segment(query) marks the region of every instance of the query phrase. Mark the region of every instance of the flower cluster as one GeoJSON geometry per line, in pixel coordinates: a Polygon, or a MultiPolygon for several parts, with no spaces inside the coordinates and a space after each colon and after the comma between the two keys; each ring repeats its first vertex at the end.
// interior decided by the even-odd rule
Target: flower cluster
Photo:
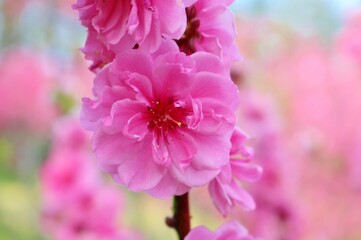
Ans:
{"type": "Polygon", "coordinates": [[[236,114],[240,99],[237,87],[230,79],[230,64],[240,58],[234,41],[235,35],[234,18],[228,7],[234,1],[176,0],[167,1],[157,0],[79,0],[72,7],[78,11],[81,23],[89,30],[83,51],[85,58],[92,61],[91,70],[96,73],[93,90],[95,99],[83,98],[82,119],[84,127],[94,133],[93,148],[102,169],[111,174],[115,181],[133,191],[142,191],[159,198],[167,198],[174,195],[182,195],[192,188],[209,184],[210,193],[217,207],[224,216],[235,204],[240,204],[246,209],[253,209],[255,205],[251,197],[235,180],[255,181],[261,175],[261,168],[250,164],[251,153],[245,145],[246,135],[235,128],[236,114]]]}

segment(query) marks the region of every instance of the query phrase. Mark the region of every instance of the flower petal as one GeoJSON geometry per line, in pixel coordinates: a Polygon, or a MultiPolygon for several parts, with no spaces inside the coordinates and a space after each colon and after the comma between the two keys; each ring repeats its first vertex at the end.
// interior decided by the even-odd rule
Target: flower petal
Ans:
{"type": "Polygon", "coordinates": [[[188,134],[192,137],[197,147],[197,151],[192,160],[191,165],[196,169],[218,169],[220,170],[222,166],[226,165],[229,161],[229,151],[231,144],[229,140],[227,135],[231,135],[226,133],[222,135],[213,135],[209,134],[205,135],[201,134],[192,134],[188,134]]]}
{"type": "Polygon", "coordinates": [[[192,229],[190,233],[185,237],[185,240],[194,240],[205,239],[209,240],[213,239],[214,235],[214,233],[207,229],[207,228],[203,226],[199,226],[197,227],[192,229]]]}
{"type": "Polygon", "coordinates": [[[197,151],[197,147],[191,136],[189,135],[185,132],[181,130],[180,130],[173,132],[169,132],[167,136],[167,145],[172,161],[172,163],[180,168],[186,168],[190,163],[192,158],[193,158],[197,151]]]}
{"type": "Polygon", "coordinates": [[[229,206],[232,206],[232,202],[228,196],[226,192],[223,188],[221,183],[217,180],[219,179],[214,179],[216,180],[211,181],[208,187],[209,192],[214,204],[218,210],[224,217],[227,216],[229,210],[229,206]]]}
{"type": "Polygon", "coordinates": [[[161,24],[162,33],[166,38],[177,39],[181,37],[185,30],[187,21],[185,12],[185,8],[182,1],[176,0],[171,1],[157,0],[153,0],[153,4],[158,11],[159,20],[161,24]]]}
{"type": "Polygon", "coordinates": [[[232,182],[223,186],[227,194],[231,199],[237,203],[245,210],[254,210],[256,206],[254,200],[252,196],[240,186],[233,180],[232,182]]]}
{"type": "Polygon", "coordinates": [[[193,187],[202,186],[207,184],[213,179],[217,176],[220,171],[220,169],[209,170],[207,169],[197,169],[190,165],[186,168],[185,169],[181,169],[177,166],[172,165],[170,169],[171,170],[171,174],[180,182],[188,186],[193,187]]]}
{"type": "Polygon", "coordinates": [[[196,65],[197,72],[202,72],[204,71],[226,76],[227,74],[224,64],[220,58],[215,55],[204,52],[197,52],[193,54],[192,53],[191,58],[195,61],[196,65]]]}
{"type": "Polygon", "coordinates": [[[170,163],[171,158],[169,153],[168,148],[166,142],[166,138],[165,140],[163,134],[161,135],[154,134],[153,136],[152,145],[152,152],[153,160],[158,164],[163,166],[166,165],[168,166],[170,163]]]}
{"type": "Polygon", "coordinates": [[[152,88],[150,80],[145,76],[137,73],[131,73],[130,75],[129,73],[129,78],[124,82],[127,84],[136,92],[136,94],[135,98],[141,102],[149,105],[151,101],[153,93],[152,92],[152,88]]]}
{"type": "Polygon", "coordinates": [[[155,197],[164,199],[169,198],[169,196],[177,195],[181,195],[187,192],[190,188],[174,179],[170,174],[171,173],[166,173],[163,177],[161,181],[154,187],[152,189],[145,191],[155,197]]]}
{"type": "Polygon", "coordinates": [[[238,179],[242,181],[254,182],[255,181],[259,179],[262,175],[263,170],[262,169],[261,167],[256,165],[252,165],[248,163],[245,163],[239,160],[231,160],[231,166],[233,175],[238,179]]]}
{"type": "Polygon", "coordinates": [[[229,109],[235,111],[238,107],[240,100],[238,89],[236,85],[227,78],[224,77],[224,76],[208,72],[200,72],[195,75],[193,82],[192,88],[190,92],[192,97],[201,99],[203,98],[207,99],[212,98],[216,101],[219,101],[229,109]]]}
{"type": "Polygon", "coordinates": [[[124,72],[124,71],[133,73],[137,73],[141,75],[143,75],[149,78],[149,80],[152,76],[153,62],[150,55],[145,51],[143,51],[139,49],[133,49],[126,51],[122,52],[122,54],[117,55],[114,61],[114,63],[111,67],[111,71],[115,73],[124,72]]]}
{"type": "Polygon", "coordinates": [[[129,119],[122,132],[125,136],[135,140],[135,141],[139,141],[143,140],[146,135],[148,134],[149,130],[146,122],[142,113],[138,113],[129,119]]]}

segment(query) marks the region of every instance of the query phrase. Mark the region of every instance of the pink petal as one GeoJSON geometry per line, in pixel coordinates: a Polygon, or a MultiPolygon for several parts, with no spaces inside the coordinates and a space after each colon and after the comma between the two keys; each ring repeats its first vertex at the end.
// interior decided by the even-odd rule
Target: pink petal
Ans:
{"type": "Polygon", "coordinates": [[[152,76],[153,62],[150,55],[146,52],[139,49],[135,50],[131,49],[133,50],[126,51],[121,54],[117,55],[117,56],[112,67],[111,66],[111,71],[115,72],[115,73],[124,71],[128,72],[139,73],[137,74],[143,75],[151,79],[152,76]]]}
{"type": "Polygon", "coordinates": [[[230,222],[227,222],[229,223],[223,225],[216,230],[217,236],[214,240],[235,240],[237,239],[241,240],[245,240],[249,238],[243,238],[248,236],[248,231],[241,225],[240,225],[238,221],[234,220],[230,222]]]}
{"type": "Polygon", "coordinates": [[[167,145],[166,141],[167,141],[163,135],[164,134],[157,136],[159,135],[154,134],[153,136],[152,145],[152,152],[153,160],[158,164],[162,166],[169,166],[171,159],[167,145]]]}
{"type": "Polygon", "coordinates": [[[118,173],[119,177],[123,183],[127,185],[130,190],[135,191],[143,191],[152,188],[158,184],[166,172],[166,168],[160,166],[154,162],[149,156],[151,156],[150,139],[146,139],[138,143],[139,145],[133,143],[127,150],[122,149],[122,151],[129,152],[135,152],[135,156],[133,156],[127,160],[121,163],[118,168],[118,173]]]}
{"type": "Polygon", "coordinates": [[[102,160],[99,163],[102,168],[106,170],[111,170],[113,174],[116,167],[116,174],[115,178],[119,183],[127,185],[131,191],[142,191],[154,187],[161,179],[166,172],[166,168],[161,167],[154,163],[152,159],[148,156],[151,156],[151,136],[147,135],[143,141],[136,142],[125,137],[121,134],[110,135],[105,133],[102,131],[95,132],[94,141],[95,151],[97,158],[102,160]]]}
{"type": "Polygon", "coordinates": [[[172,64],[170,63],[166,65],[157,65],[152,75],[157,76],[152,79],[153,81],[153,88],[157,97],[162,98],[171,95],[176,96],[180,98],[184,97],[186,93],[185,89],[189,88],[191,81],[188,74],[183,72],[183,67],[179,64],[172,64]]]}
{"type": "Polygon", "coordinates": [[[177,39],[181,37],[185,30],[187,21],[185,11],[185,7],[181,1],[173,1],[153,0],[153,4],[158,11],[159,20],[161,24],[162,33],[166,38],[177,39]]]}
{"type": "Polygon", "coordinates": [[[185,240],[198,240],[202,239],[206,240],[212,240],[214,236],[214,233],[207,229],[207,228],[203,226],[199,226],[197,227],[192,229],[190,233],[185,237],[185,240]]]}
{"type": "Polygon", "coordinates": [[[261,167],[256,165],[252,165],[248,163],[243,163],[242,161],[238,160],[239,161],[236,160],[232,161],[231,162],[231,166],[233,175],[240,180],[243,181],[253,182],[259,179],[262,175],[262,173],[263,171],[261,167]]]}
{"type": "Polygon", "coordinates": [[[210,170],[204,169],[197,169],[190,165],[185,169],[181,169],[177,166],[171,166],[170,168],[171,174],[180,182],[188,186],[193,187],[202,186],[207,184],[213,179],[217,176],[220,171],[219,169],[210,170]]]}
{"type": "Polygon", "coordinates": [[[132,8],[132,9],[129,15],[128,24],[127,23],[128,27],[129,34],[131,34],[134,38],[137,43],[141,43],[151,30],[152,18],[152,11],[146,8],[145,5],[145,1],[141,0],[131,0],[132,8]]]}
{"type": "Polygon", "coordinates": [[[153,15],[153,18],[151,22],[151,31],[144,37],[143,41],[140,42],[140,46],[141,44],[142,48],[146,49],[151,53],[156,51],[161,44],[163,40],[162,35],[160,23],[158,19],[153,19],[155,18],[153,15]]]}
{"type": "Polygon", "coordinates": [[[225,191],[222,186],[216,178],[215,180],[211,181],[208,187],[209,192],[214,204],[218,210],[224,217],[227,216],[228,212],[229,206],[232,206],[232,202],[225,191]]]}
{"type": "Polygon", "coordinates": [[[201,72],[196,74],[193,83],[191,91],[191,96],[194,98],[212,98],[219,101],[233,111],[237,109],[240,101],[238,89],[234,83],[230,81],[226,78],[224,76],[207,72],[201,72]]]}
{"type": "Polygon", "coordinates": [[[225,106],[220,105],[218,101],[214,103],[213,99],[207,99],[207,101],[202,101],[203,116],[197,127],[198,132],[204,134],[221,135],[226,134],[226,137],[230,135],[235,123],[235,118],[234,113],[225,106]]]}
{"type": "Polygon", "coordinates": [[[202,104],[200,100],[198,99],[191,99],[192,105],[192,114],[188,115],[187,118],[187,127],[192,129],[196,129],[198,127],[200,122],[204,119],[202,109],[202,104]]]}
{"type": "Polygon", "coordinates": [[[195,61],[196,65],[197,72],[203,72],[201,71],[209,72],[225,76],[227,73],[224,64],[220,58],[215,55],[211,55],[205,52],[197,52],[193,54],[192,53],[191,58],[195,61]]]}
{"type": "Polygon", "coordinates": [[[193,139],[197,147],[197,151],[194,157],[191,162],[191,165],[196,169],[219,169],[225,165],[229,162],[229,150],[231,146],[230,142],[226,135],[208,135],[196,134],[188,133],[193,139]]]}
{"type": "Polygon", "coordinates": [[[146,135],[148,134],[149,130],[146,122],[142,113],[138,113],[129,119],[123,130],[123,134],[131,139],[134,139],[135,141],[139,141],[143,140],[146,135]]]}
{"type": "MultiPolygon", "coordinates": [[[[107,132],[108,134],[112,134],[116,133],[123,132],[126,125],[127,125],[129,120],[134,116],[140,112],[144,111],[147,108],[144,104],[134,101],[127,99],[123,99],[125,100],[120,100],[114,103],[112,106],[110,114],[107,118],[103,118],[103,130],[107,132]]],[[[145,126],[148,123],[144,122],[145,126]]]]}
{"type": "Polygon", "coordinates": [[[256,206],[254,200],[251,195],[247,192],[240,186],[234,181],[231,181],[231,183],[223,186],[227,194],[231,199],[239,204],[243,209],[248,210],[254,210],[256,206]]]}
{"type": "MultiPolygon", "coordinates": [[[[172,53],[179,52],[179,49],[175,41],[170,39],[163,39],[161,44],[157,50],[151,55],[155,58],[161,55],[163,55],[168,53],[172,53]]],[[[142,46],[139,47],[142,48],[142,46]]]]}
{"type": "Polygon", "coordinates": [[[197,147],[191,136],[190,136],[185,132],[181,130],[180,130],[173,132],[169,132],[167,136],[167,145],[172,161],[172,163],[180,168],[185,168],[189,165],[192,158],[193,158],[197,151],[197,147]]]}
{"type": "Polygon", "coordinates": [[[187,7],[188,7],[192,5],[198,1],[199,0],[183,0],[183,2],[186,8],[187,7]]]}
{"type": "Polygon", "coordinates": [[[181,195],[187,192],[190,188],[174,179],[169,173],[166,173],[163,177],[162,179],[156,186],[149,190],[147,190],[147,194],[148,193],[154,197],[165,199],[168,198],[173,195],[181,195]]]}
{"type": "Polygon", "coordinates": [[[150,80],[145,76],[137,73],[131,73],[133,74],[129,74],[129,78],[125,81],[137,94],[136,94],[135,98],[141,102],[147,104],[149,104],[153,98],[152,88],[150,80]]]}

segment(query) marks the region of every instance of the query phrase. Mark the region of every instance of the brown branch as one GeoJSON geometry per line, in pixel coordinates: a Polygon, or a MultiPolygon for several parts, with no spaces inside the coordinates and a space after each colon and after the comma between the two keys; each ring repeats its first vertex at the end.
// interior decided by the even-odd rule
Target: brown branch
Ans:
{"type": "Polygon", "coordinates": [[[188,193],[186,193],[180,196],[174,196],[173,205],[173,211],[174,213],[172,218],[168,217],[166,219],[166,224],[170,227],[174,228],[177,232],[179,239],[179,240],[183,240],[190,231],[190,215],[189,206],[188,193]]]}

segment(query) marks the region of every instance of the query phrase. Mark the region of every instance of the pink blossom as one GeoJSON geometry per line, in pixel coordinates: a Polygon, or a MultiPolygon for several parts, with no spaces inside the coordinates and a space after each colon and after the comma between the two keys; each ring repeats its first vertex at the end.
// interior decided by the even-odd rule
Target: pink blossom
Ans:
{"type": "Polygon", "coordinates": [[[84,98],[83,103],[82,119],[85,127],[95,132],[93,146],[101,167],[112,175],[116,181],[134,191],[146,191],[155,197],[168,197],[175,194],[183,194],[191,187],[205,185],[211,181],[229,161],[230,139],[235,123],[235,111],[238,105],[239,98],[237,88],[228,78],[220,59],[213,55],[206,53],[198,53],[188,56],[179,52],[173,41],[166,41],[156,53],[152,55],[140,49],[126,51],[100,72],[94,81],[94,90],[95,100],[84,98]]]}
{"type": "Polygon", "coordinates": [[[214,240],[255,240],[257,239],[249,235],[247,230],[241,225],[236,221],[235,220],[227,223],[218,228],[215,232],[210,231],[210,230],[203,226],[199,226],[191,230],[191,232],[186,236],[185,240],[197,240],[201,239],[214,240]]]}
{"type": "Polygon", "coordinates": [[[43,57],[36,53],[29,50],[16,50],[7,52],[0,57],[0,94],[2,103],[0,109],[0,128],[15,128],[13,129],[25,128],[37,130],[45,130],[49,128],[52,121],[56,115],[55,105],[52,101],[51,97],[51,93],[54,87],[54,82],[51,80],[53,67],[48,58],[46,63],[43,57]]]}
{"type": "Polygon", "coordinates": [[[118,215],[122,210],[122,199],[119,190],[104,184],[95,166],[92,158],[88,152],[87,143],[87,136],[81,128],[79,124],[72,120],[64,119],[57,123],[57,128],[55,131],[55,141],[50,155],[42,169],[41,173],[42,195],[43,200],[42,215],[42,224],[44,227],[44,231],[53,237],[53,239],[67,239],[71,240],[80,239],[125,239],[134,240],[139,238],[132,233],[118,226],[118,215]],[[62,127],[62,131],[58,131],[62,127]]]}
{"type": "Polygon", "coordinates": [[[83,50],[87,59],[93,60],[93,67],[100,67],[104,64],[108,63],[109,58],[115,58],[112,53],[117,53],[121,51],[131,49],[137,44],[153,52],[160,46],[163,37],[171,39],[179,39],[185,30],[187,21],[186,18],[185,7],[194,2],[189,0],[185,1],[141,0],[108,0],[104,1],[98,0],[79,0],[72,7],[78,10],[80,19],[83,25],[88,28],[89,33],[86,45],[83,50]]]}
{"type": "Polygon", "coordinates": [[[358,11],[357,11],[348,18],[338,37],[336,42],[338,50],[341,51],[347,55],[351,56],[353,58],[358,62],[361,63],[361,11],[359,8],[358,11]]]}
{"type": "Polygon", "coordinates": [[[247,131],[254,140],[253,143],[257,163],[261,165],[263,169],[263,174],[261,179],[250,186],[249,190],[257,204],[257,209],[248,216],[250,224],[250,230],[257,235],[266,239],[300,239],[302,224],[300,220],[300,214],[299,207],[294,200],[292,191],[296,192],[299,168],[297,164],[290,155],[287,143],[282,137],[282,125],[278,117],[279,115],[272,103],[271,99],[252,91],[243,89],[241,100],[244,106],[240,110],[240,123],[247,131]]]}
{"type": "Polygon", "coordinates": [[[194,5],[186,9],[188,25],[186,30],[181,39],[177,41],[181,50],[189,54],[199,51],[207,51],[220,57],[228,64],[232,61],[239,59],[239,52],[234,42],[236,34],[233,14],[227,7],[234,1],[230,0],[226,1],[210,0],[198,0],[194,5]]]}
{"type": "Polygon", "coordinates": [[[247,148],[245,145],[245,141],[247,137],[241,130],[235,129],[231,138],[232,146],[230,153],[230,160],[228,164],[222,167],[220,174],[209,184],[209,191],[215,205],[222,215],[226,216],[232,207],[237,204],[241,205],[245,210],[251,210],[255,208],[255,204],[253,199],[235,180],[235,178],[241,181],[246,181],[251,182],[256,180],[262,175],[262,170],[259,166],[251,165],[250,160],[252,153],[251,149],[247,148]]]}

